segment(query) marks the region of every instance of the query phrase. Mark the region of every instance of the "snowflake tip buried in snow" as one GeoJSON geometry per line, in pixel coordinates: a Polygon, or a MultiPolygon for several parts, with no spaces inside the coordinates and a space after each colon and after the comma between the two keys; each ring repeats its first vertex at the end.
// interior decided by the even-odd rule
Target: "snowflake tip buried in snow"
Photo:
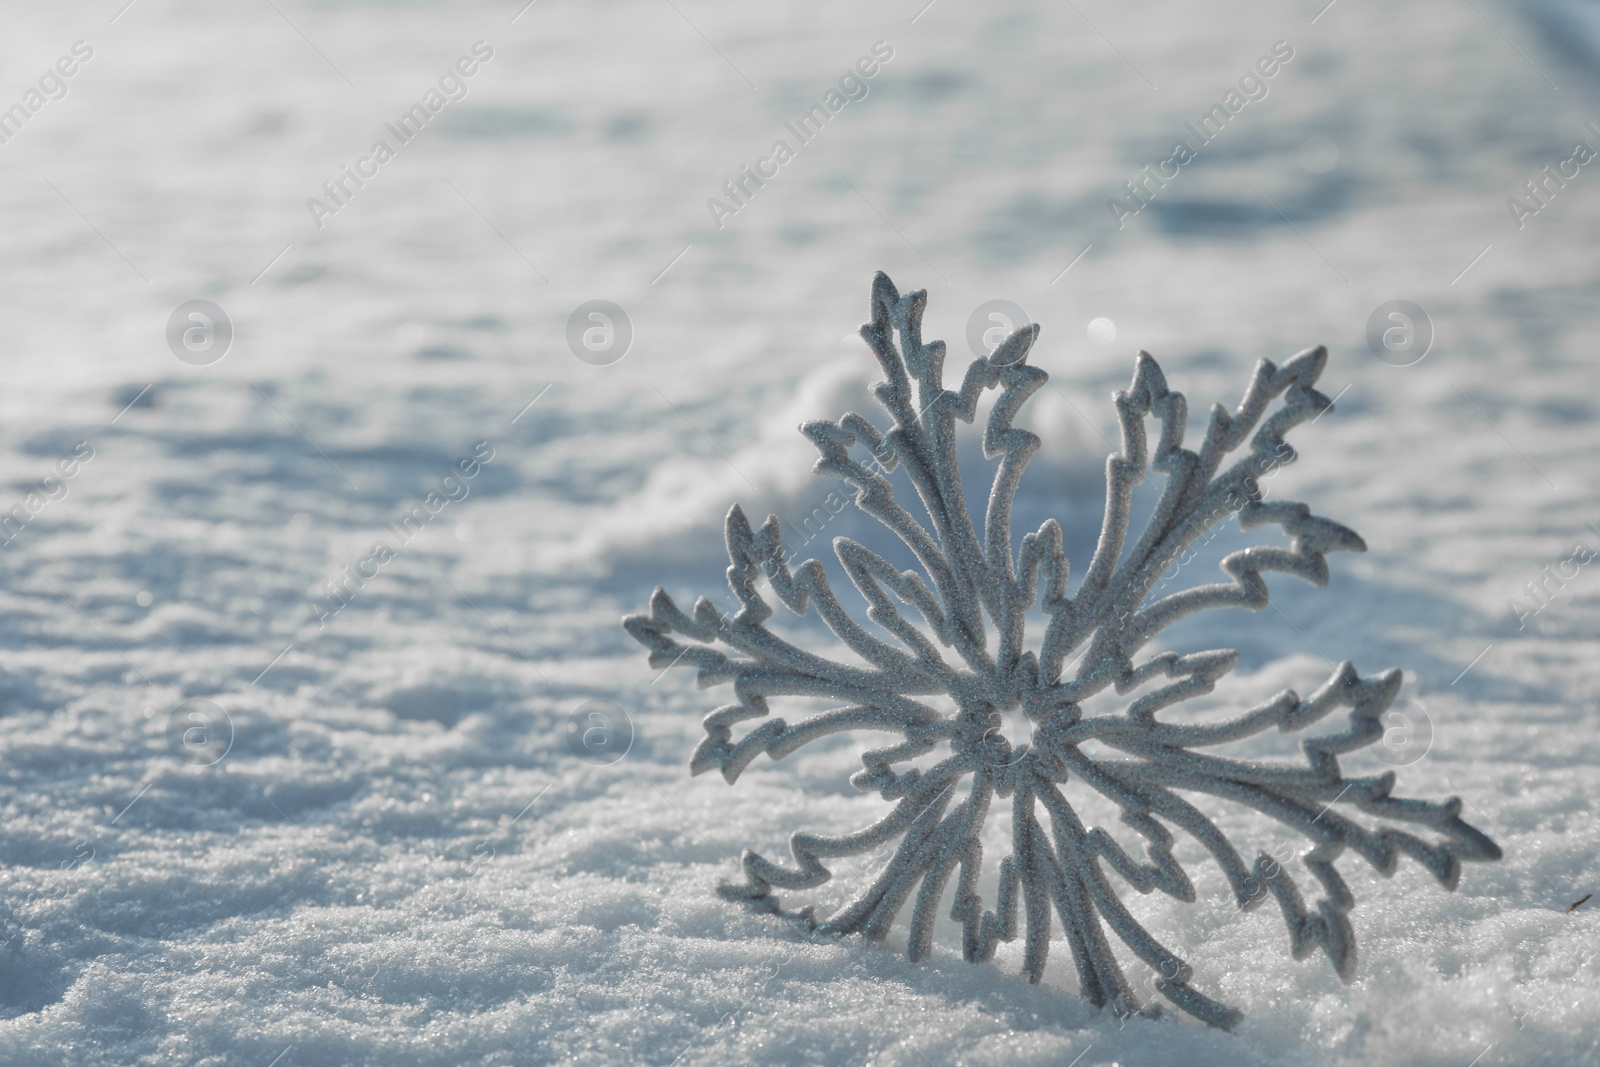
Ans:
{"type": "Polygon", "coordinates": [[[1124,1014],[1144,1009],[1111,949],[1107,930],[1153,971],[1152,986],[1177,1007],[1213,1025],[1231,1029],[1242,1014],[1191,987],[1192,967],[1148,932],[1122,904],[1107,868],[1143,894],[1155,889],[1192,903],[1196,888],[1173,855],[1174,827],[1192,836],[1220,866],[1241,909],[1277,900],[1296,960],[1320,948],[1344,980],[1355,973],[1354,899],[1334,863],[1348,847],[1386,876],[1405,853],[1453,890],[1463,862],[1499,859],[1498,846],[1460,818],[1459,798],[1438,803],[1394,797],[1395,773],[1346,778],[1338,757],[1382,738],[1380,719],[1402,684],[1398,669],[1362,679],[1348,661],[1306,699],[1289,690],[1228,720],[1181,724],[1158,713],[1211,690],[1239,661],[1233,649],[1134,656],[1174,621],[1206,608],[1265,608],[1268,570],[1327,584],[1326,552],[1365,550],[1356,533],[1293,502],[1265,501],[1259,478],[1296,457],[1283,435],[1332,406],[1315,388],[1327,351],[1311,348],[1279,366],[1262,359],[1237,409],[1215,405],[1198,451],[1183,447],[1188,408],[1149,354],[1139,353],[1131,386],[1113,396],[1123,441],[1107,461],[1105,515],[1098,544],[1072,596],[1060,525],[1051,519],[1013,545],[1010,520],[1019,482],[1041,439],[1012,421],[1048,376],[1026,362],[1039,328],[1028,324],[968,367],[958,389],[943,385],[944,343],[921,339],[924,290],[902,295],[882,272],[872,284],[871,321],[860,329],[886,376],[872,392],[892,424],[887,432],[857,413],[801,426],[821,455],[813,469],[853,486],[855,504],[899,539],[918,564],[907,571],[850,537],[834,540],[836,559],[867,605],[868,628],[842,609],[816,559],[788,568],[775,515],[755,529],[736,504],[725,519],[729,585],[740,610],[728,617],[702,596],[687,615],[658,587],[647,614],[624,618],[626,631],[649,649],[652,668],[692,663],[701,688],[733,682],[735,700],[709,713],[690,771],[719,770],[730,784],[762,752],[777,760],[829,733],[863,730],[899,734],[899,742],[864,752],[851,783],[896,803],[880,821],[843,837],[795,832],[788,864],[745,851],[742,884],[721,886],[722,895],[778,911],[774,889],[811,890],[833,877],[824,861],[898,844],[871,884],[816,929],[882,940],[910,902],[909,956],[930,954],[936,909],[948,894],[968,961],[991,960],[998,944],[1024,936],[1023,973],[1039,982],[1058,916],[1086,999],[1124,1014]],[[1295,880],[1266,852],[1248,864],[1207,814],[1181,794],[1196,794],[1260,811],[1310,841],[1301,861],[1324,893],[1309,909],[1295,880]],[[1197,540],[1236,515],[1240,528],[1277,525],[1288,543],[1242,548],[1219,562],[1228,580],[1155,596],[1159,577],[1197,540]],[[957,461],[956,422],[973,423],[982,393],[999,389],[982,436],[984,457],[998,461],[980,529],[967,506],[957,461]],[[789,611],[814,611],[862,663],[836,663],[772,633],[761,580],[789,611]],[[1348,708],[1343,728],[1302,740],[1303,763],[1251,761],[1205,751],[1272,729],[1299,731],[1348,708]],[[1060,787],[1072,777],[1112,801],[1145,845],[1139,858],[1101,828],[1086,826],[1060,787]],[[991,908],[978,895],[982,829],[996,799],[1010,800],[1012,833],[991,908]],[[1166,485],[1144,529],[1130,539],[1131,493],[1154,470],[1166,485]],[[837,706],[792,724],[770,714],[769,697],[836,700],[837,706]],[[1118,714],[1085,715],[1083,702],[1107,689],[1131,698],[1118,714]],[[1014,746],[1000,730],[1004,713],[1025,714],[1032,737],[1014,746]],[[1034,608],[1045,621],[1037,652],[1024,647],[1024,617],[1034,608]],[[889,476],[901,469],[918,497],[915,513],[898,501],[889,476]],[[750,719],[761,723],[736,739],[733,728],[750,719]],[[1153,448],[1145,433],[1148,419],[1160,423],[1153,448]]]}

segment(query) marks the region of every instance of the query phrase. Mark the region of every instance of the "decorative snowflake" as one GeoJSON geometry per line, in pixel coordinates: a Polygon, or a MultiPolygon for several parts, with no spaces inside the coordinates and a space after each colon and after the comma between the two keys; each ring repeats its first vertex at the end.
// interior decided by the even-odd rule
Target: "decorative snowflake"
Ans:
{"type": "Polygon", "coordinates": [[[969,367],[958,392],[943,387],[944,343],[921,340],[924,290],[901,296],[882,272],[874,280],[870,322],[860,329],[887,377],[872,390],[894,424],[886,435],[858,413],[800,427],[821,453],[814,469],[854,486],[856,505],[891,530],[915,557],[919,568],[903,571],[855,540],[837,537],[833,548],[877,628],[860,625],[841,607],[816,559],[789,570],[775,516],[754,531],[736,504],[725,519],[729,585],[741,608],[729,618],[702,596],[688,616],[658,587],[647,614],[626,617],[624,628],[649,649],[652,668],[692,662],[701,688],[733,681],[735,701],[710,713],[690,770],[719,769],[730,784],[762,752],[776,760],[833,731],[894,731],[903,741],[865,752],[851,783],[897,803],[882,820],[847,836],[794,833],[791,867],[746,850],[743,885],[722,885],[721,893],[777,910],[772,888],[812,889],[832,878],[823,861],[899,844],[868,889],[815,928],[881,940],[915,892],[907,942],[913,961],[930,953],[936,908],[955,875],[951,918],[961,924],[965,959],[984,960],[1017,935],[1021,902],[1025,975],[1039,982],[1058,913],[1086,999],[1125,1014],[1141,1008],[1104,928],[1154,971],[1153,986],[1175,1005],[1210,1024],[1230,1029],[1242,1014],[1190,987],[1191,967],[1153,937],[1123,906],[1105,867],[1144,894],[1154,889],[1191,903],[1196,889],[1173,855],[1173,826],[1190,834],[1216,859],[1242,909],[1276,898],[1297,960],[1320,946],[1342,979],[1354,973],[1353,896],[1333,864],[1348,846],[1387,877],[1405,852],[1453,890],[1463,861],[1498,859],[1498,846],[1460,818],[1460,799],[1437,803],[1391,797],[1396,776],[1344,777],[1337,757],[1381,738],[1380,718],[1402,683],[1399,669],[1363,680],[1347,661],[1307,700],[1288,691],[1227,721],[1179,724],[1157,714],[1214,686],[1239,660],[1235,650],[1156,654],[1136,664],[1134,654],[1177,619],[1206,608],[1267,606],[1266,570],[1327,584],[1326,551],[1365,549],[1356,533],[1293,502],[1264,502],[1258,478],[1295,457],[1282,435],[1332,406],[1315,388],[1327,351],[1308,349],[1280,368],[1263,359],[1237,411],[1215,406],[1199,452],[1182,448],[1187,406],[1148,354],[1140,353],[1130,389],[1114,395],[1123,444],[1107,461],[1105,513],[1099,543],[1074,596],[1056,520],[1023,537],[1015,556],[1009,521],[1018,484],[1041,439],[1011,422],[1048,375],[1025,362],[1039,328],[1028,324],[969,367]],[[1293,879],[1265,852],[1248,866],[1216,824],[1180,793],[1205,794],[1263,812],[1312,842],[1302,861],[1325,893],[1309,911],[1293,879]],[[1194,542],[1235,513],[1242,528],[1279,525],[1289,545],[1245,547],[1220,561],[1230,580],[1151,598],[1159,576],[1194,542]],[[981,393],[1001,388],[982,440],[986,459],[999,458],[980,534],[973,524],[958,472],[955,421],[973,422],[981,393]],[[1204,750],[1270,729],[1297,730],[1348,707],[1345,729],[1301,741],[1305,764],[1227,759],[1204,750]],[[809,604],[861,663],[840,663],[807,651],[767,629],[772,609],[757,588],[763,577],[786,607],[803,616],[809,604]],[[1119,806],[1123,822],[1146,840],[1141,861],[1103,830],[1086,826],[1060,788],[1072,776],[1119,806]],[[992,911],[978,897],[982,829],[995,797],[1011,798],[1012,830],[992,911]],[[1142,534],[1129,545],[1131,491],[1152,469],[1165,475],[1165,489],[1142,534]],[[830,698],[841,705],[794,724],[769,716],[769,697],[830,698]],[[1082,702],[1108,688],[1133,698],[1119,714],[1084,715],[1082,702]],[[902,507],[885,475],[903,467],[928,521],[902,507]],[[1031,725],[1031,740],[1013,747],[1001,732],[1002,714],[1020,708],[1031,725]],[[1390,826],[1365,827],[1335,807],[1437,832],[1433,841],[1390,826]],[[1046,621],[1039,652],[1024,649],[1024,616],[1036,604],[1046,621]],[[1147,415],[1162,426],[1152,455],[1145,436],[1147,415]],[[731,727],[750,718],[765,721],[736,741],[731,727]],[[954,703],[951,715],[918,698],[932,694],[954,703]],[[903,766],[943,745],[931,766],[903,766]]]}

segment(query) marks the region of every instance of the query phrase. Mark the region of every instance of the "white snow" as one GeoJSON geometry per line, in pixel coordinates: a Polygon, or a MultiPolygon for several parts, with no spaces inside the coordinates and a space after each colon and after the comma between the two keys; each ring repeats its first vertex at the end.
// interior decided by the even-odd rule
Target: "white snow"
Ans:
{"type": "MultiPolygon", "coordinates": [[[[79,40],[95,54],[1,149],[0,507],[31,513],[0,557],[0,1063],[233,1065],[645,1063],[1565,1065],[1596,1061],[1600,1031],[1600,902],[1566,909],[1596,888],[1600,567],[1583,566],[1523,628],[1507,603],[1583,543],[1598,551],[1600,171],[1588,165],[1518,230],[1506,197],[1600,133],[1600,86],[1581,4],[1372,3],[1074,5],[658,3],[199,3],[14,4],[0,38],[0,106],[9,106],[79,40]],[[962,366],[968,313],[987,299],[1015,300],[1044,328],[1033,359],[1053,377],[1026,420],[1047,438],[1018,517],[1062,515],[1080,569],[1097,524],[1110,404],[1140,347],[1154,352],[1195,413],[1237,400],[1253,362],[1326,342],[1337,411],[1291,435],[1302,457],[1272,488],[1362,532],[1370,552],[1335,556],[1326,591],[1271,578],[1277,612],[1207,620],[1172,634],[1186,649],[1236,644],[1246,657],[1228,699],[1316,686],[1343,657],[1367,674],[1400,665],[1432,746],[1399,774],[1406,796],[1459,796],[1507,853],[1445,893],[1412,863],[1386,881],[1347,857],[1361,962],[1345,986],[1320,956],[1294,963],[1275,913],[1235,911],[1214,866],[1195,860],[1197,904],[1133,895],[1134,913],[1196,965],[1195,985],[1248,1015],[1231,1036],[1178,1017],[1120,1020],[1081,1003],[1063,943],[1038,988],[1019,978],[1020,943],[973,967],[948,944],[917,966],[889,945],[813,939],[713,895],[745,846],[781,853],[789,832],[861,827],[883,803],[849,788],[850,745],[755,764],[735,786],[686,774],[701,715],[721,700],[682,669],[652,671],[618,624],[654,587],[726,598],[719,518],[733,500],[799,523],[839,487],[814,477],[798,421],[869,408],[870,356],[852,333],[877,268],[930,295],[927,328],[962,366]],[[304,203],[479,40],[495,50],[468,88],[319,231],[304,203]],[[1296,58],[1120,232],[1104,204],[1280,39],[1296,58]],[[704,204],[880,40],[895,54],[852,104],[719,232],[704,204]],[[236,329],[225,359],[197,368],[166,349],[167,315],[194,297],[220,303],[236,329]],[[623,306],[636,336],[620,363],[591,367],[566,350],[567,315],[597,297],[623,306]],[[1391,367],[1366,349],[1368,314],[1394,298],[1423,305],[1436,334],[1426,359],[1391,367]],[[588,700],[612,701],[632,720],[632,748],[609,767],[571,756],[568,715],[588,700]],[[407,545],[386,532],[483,440],[496,458],[407,545]],[[386,537],[396,556],[320,629],[306,603],[386,537]],[[200,699],[226,716],[187,736],[172,716],[200,699]],[[70,480],[43,482],[84,441],[94,452],[70,480]],[[1111,344],[1090,342],[1092,320],[1116,324],[1111,344]]],[[[1270,823],[1216,806],[1225,829],[1266,847],[1270,823]]],[[[845,864],[817,901],[843,899],[865,864],[845,864]]],[[[823,537],[866,528],[847,510],[823,537]]]]}

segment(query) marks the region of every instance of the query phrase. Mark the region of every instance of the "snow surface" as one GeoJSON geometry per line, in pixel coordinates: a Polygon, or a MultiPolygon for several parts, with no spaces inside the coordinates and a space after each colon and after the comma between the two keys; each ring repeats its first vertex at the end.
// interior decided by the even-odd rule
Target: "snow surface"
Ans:
{"type": "MultiPolygon", "coordinates": [[[[0,152],[6,388],[0,395],[0,479],[7,508],[50,490],[1,557],[0,1064],[620,1064],[1577,1064],[1600,1059],[1600,905],[1567,907],[1596,888],[1600,568],[1586,566],[1522,627],[1507,602],[1582,543],[1599,550],[1595,353],[1600,342],[1600,164],[1586,167],[1519,231],[1505,202],[1521,183],[1600,137],[1593,3],[1215,3],[1199,6],[897,4],[501,3],[99,1],[9,6],[0,40],[0,105],[8,106],[79,39],[94,55],[0,152]],[[654,672],[617,624],[661,581],[677,596],[722,595],[720,516],[732,500],[799,521],[836,487],[813,477],[796,422],[865,406],[870,361],[854,336],[876,268],[930,293],[927,331],[962,358],[968,313],[985,299],[1012,299],[1044,327],[1034,360],[1053,376],[1029,417],[1047,440],[1020,511],[1063,516],[1080,568],[1097,526],[1110,403],[1142,346],[1200,406],[1237,399],[1253,362],[1325,341],[1337,411],[1292,435],[1303,460],[1278,475],[1282,491],[1361,531],[1371,551],[1335,557],[1327,591],[1272,578],[1276,612],[1216,618],[1173,634],[1173,647],[1240,646],[1246,666],[1220,701],[1315,686],[1346,656],[1366,674],[1397,664],[1432,744],[1400,773],[1406,795],[1459,796],[1507,851],[1446,894],[1411,863],[1386,882],[1348,857],[1361,962],[1346,986],[1319,956],[1296,964],[1271,909],[1237,913],[1214,866],[1194,862],[1198,904],[1132,895],[1135,914],[1196,964],[1196,985],[1248,1014],[1232,1036],[1178,1017],[1121,1021],[1080,1002],[1064,944],[1038,988],[1017,977],[1020,943],[973,967],[944,941],[930,963],[911,965],[889,945],[815,939],[713,896],[744,846],[778,852],[793,829],[853,829],[881,806],[848,787],[849,746],[757,763],[735,787],[685,771],[701,715],[718,701],[682,669],[654,672]],[[1281,39],[1296,56],[1171,185],[1118,232],[1103,205],[1281,39]],[[719,231],[704,204],[881,39],[895,56],[842,113],[719,231]],[[318,230],[305,205],[479,39],[495,50],[456,101],[318,230]],[[484,440],[494,458],[323,627],[307,605],[484,440]],[[196,296],[222,304],[238,334],[222,362],[190,367],[166,350],[168,313],[196,296]],[[637,333],[625,360],[591,367],[565,349],[566,316],[595,297],[622,304],[637,333]],[[1425,360],[1396,368],[1367,351],[1368,314],[1397,297],[1425,306],[1437,335],[1425,360]],[[608,700],[632,720],[632,748],[607,767],[571,755],[568,721],[608,700]],[[226,713],[214,734],[170,726],[191,699],[226,713]],[[84,441],[94,454],[66,481],[41,482],[84,441]],[[1109,346],[1087,339],[1093,318],[1116,324],[1109,346]]],[[[1219,812],[1240,843],[1274,841],[1266,820],[1219,812]]]]}

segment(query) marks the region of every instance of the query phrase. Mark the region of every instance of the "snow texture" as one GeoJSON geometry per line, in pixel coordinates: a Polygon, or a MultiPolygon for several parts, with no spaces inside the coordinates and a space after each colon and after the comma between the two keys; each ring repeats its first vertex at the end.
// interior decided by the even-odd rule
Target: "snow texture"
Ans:
{"type": "MultiPolygon", "coordinates": [[[[0,108],[19,102],[81,39],[94,53],[1,149],[0,514],[25,511],[0,560],[0,1063],[283,1067],[583,1064],[1572,1065],[1598,1057],[1600,980],[1597,882],[1600,631],[1599,498],[1600,172],[1585,164],[1518,226],[1506,200],[1600,136],[1600,76],[1567,5],[1304,3],[761,5],[708,0],[505,3],[99,1],[9,5],[0,39],[0,108]],[[779,856],[795,826],[837,836],[888,810],[846,783],[862,753],[844,737],[749,766],[737,785],[684,773],[707,705],[689,667],[649,670],[617,621],[662,585],[679,601],[720,584],[727,502],[784,520],[786,543],[848,580],[818,544],[845,535],[887,555],[876,523],[807,472],[813,448],[795,427],[862,404],[872,364],[858,336],[864,283],[876,268],[929,287],[927,334],[964,348],[971,311],[1004,296],[1042,328],[1029,362],[1051,376],[1018,423],[1047,442],[1019,483],[1013,522],[1023,531],[1056,517],[1069,559],[1092,557],[1117,429],[1108,400],[1144,348],[1192,403],[1235,402],[1254,362],[1325,343],[1328,413],[1295,429],[1299,462],[1272,472],[1269,499],[1301,499],[1359,527],[1369,551],[1337,556],[1325,590],[1279,578],[1266,611],[1205,612],[1168,628],[1153,649],[1238,648],[1241,661],[1195,711],[1222,719],[1352,661],[1363,675],[1404,667],[1381,743],[1349,756],[1350,777],[1400,771],[1408,797],[1449,798],[1506,852],[1444,894],[1420,865],[1345,868],[1361,948],[1351,981],[1291,955],[1276,908],[1240,911],[1219,868],[1183,834],[1172,850],[1196,886],[1193,905],[1112,880],[1137,923],[1204,972],[1195,984],[1246,1017],[1228,1034],[1177,1013],[1124,1019],[1082,1001],[1070,950],[1055,943],[1038,986],[1026,981],[1021,937],[983,965],[961,959],[961,928],[940,917],[925,961],[909,963],[904,920],[879,944],[819,935],[718,898],[744,847],[779,856]],[[1120,230],[1105,206],[1282,40],[1295,57],[1120,230]],[[895,51],[854,99],[718,230],[705,206],[882,40],[895,51]],[[305,206],[482,39],[494,57],[319,230],[305,206]],[[168,316],[196,297],[224,307],[236,333],[225,359],[195,367],[168,350],[168,316]],[[633,347],[607,367],[575,359],[564,336],[574,308],[603,297],[632,318],[633,347]],[[1425,308],[1434,337],[1420,361],[1379,360],[1366,341],[1373,309],[1400,298],[1425,308]]],[[[1261,814],[1222,803],[1208,813],[1245,854],[1290,858],[1305,841],[1261,814]]],[[[1161,595],[1217,580],[1222,556],[1257,543],[1231,529],[1175,561],[1161,595]]],[[[812,893],[820,915],[842,906],[884,857],[855,856],[812,893]]],[[[1116,806],[1074,793],[1088,825],[1116,826],[1116,806]]],[[[780,636],[813,649],[829,635],[800,619],[780,636]]],[[[997,810],[984,854],[1002,856],[1011,828],[997,810]]],[[[1249,759],[1294,755],[1252,738],[1249,759]]],[[[1134,492],[1134,529],[1156,503],[1134,492]]]]}

